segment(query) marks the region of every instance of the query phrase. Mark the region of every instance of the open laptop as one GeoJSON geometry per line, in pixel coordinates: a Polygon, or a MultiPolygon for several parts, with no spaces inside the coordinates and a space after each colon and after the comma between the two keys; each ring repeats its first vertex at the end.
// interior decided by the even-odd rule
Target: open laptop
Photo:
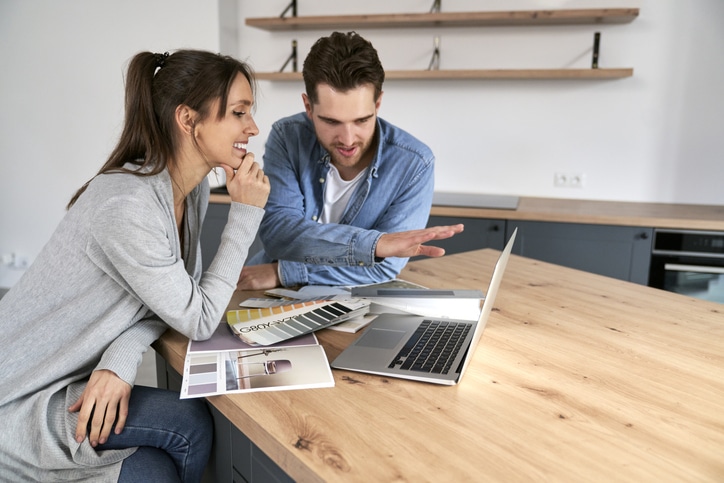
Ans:
{"type": "Polygon", "coordinates": [[[330,365],[334,368],[446,385],[455,385],[461,380],[487,323],[516,237],[516,228],[496,263],[478,321],[424,317],[416,315],[394,314],[382,314],[373,320],[363,334],[340,354],[330,365]]]}

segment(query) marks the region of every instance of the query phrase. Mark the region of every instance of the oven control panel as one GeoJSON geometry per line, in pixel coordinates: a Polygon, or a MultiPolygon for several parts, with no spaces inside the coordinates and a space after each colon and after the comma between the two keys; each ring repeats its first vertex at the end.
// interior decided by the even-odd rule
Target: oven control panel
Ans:
{"type": "Polygon", "coordinates": [[[703,256],[719,258],[724,258],[724,232],[692,231],[656,229],[654,233],[653,247],[652,252],[656,254],[672,255],[703,256]]]}

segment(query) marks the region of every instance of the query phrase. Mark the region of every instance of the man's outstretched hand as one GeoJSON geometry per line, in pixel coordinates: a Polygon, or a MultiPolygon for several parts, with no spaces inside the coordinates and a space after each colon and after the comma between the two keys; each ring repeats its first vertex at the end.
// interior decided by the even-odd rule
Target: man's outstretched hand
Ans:
{"type": "Polygon", "coordinates": [[[461,224],[446,226],[437,226],[424,229],[393,233],[385,233],[379,240],[375,252],[375,256],[380,258],[393,257],[410,257],[419,256],[438,257],[445,254],[445,249],[438,247],[425,245],[428,241],[447,239],[463,231],[465,225],[461,224]]]}

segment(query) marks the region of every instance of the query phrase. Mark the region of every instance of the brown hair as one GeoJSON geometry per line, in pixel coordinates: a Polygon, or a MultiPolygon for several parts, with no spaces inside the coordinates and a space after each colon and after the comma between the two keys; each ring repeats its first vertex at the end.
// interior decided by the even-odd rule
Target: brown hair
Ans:
{"type": "Polygon", "coordinates": [[[334,32],[329,36],[318,39],[312,47],[303,64],[303,77],[307,96],[314,105],[318,102],[316,87],[320,84],[327,84],[337,90],[345,92],[365,84],[373,84],[375,91],[375,101],[381,95],[385,74],[376,50],[371,43],[355,32],[342,33],[334,32]]]}
{"type": "MultiPolygon", "coordinates": [[[[179,50],[170,55],[147,52],[138,53],[131,60],[127,71],[125,98],[125,120],[123,130],[117,145],[96,176],[107,172],[124,172],[141,176],[158,174],[165,169],[172,160],[178,146],[178,132],[175,128],[175,110],[180,105],[186,105],[200,114],[196,121],[202,121],[210,115],[210,106],[216,99],[220,99],[219,110],[216,114],[218,119],[223,118],[230,88],[238,73],[243,74],[249,82],[254,94],[255,86],[252,69],[246,64],[231,57],[198,50],[179,50]],[[125,163],[132,163],[143,169],[132,169],[124,168],[125,163]]],[[[71,207],[88,186],[90,179],[76,192],[66,208],[71,207]]]]}

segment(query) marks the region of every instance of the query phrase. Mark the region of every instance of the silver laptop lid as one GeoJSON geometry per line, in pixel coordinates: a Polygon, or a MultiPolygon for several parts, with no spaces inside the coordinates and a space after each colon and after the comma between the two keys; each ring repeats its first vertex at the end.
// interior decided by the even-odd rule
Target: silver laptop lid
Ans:
{"type": "Polygon", "coordinates": [[[472,339],[461,370],[458,379],[459,381],[465,372],[475,350],[481,338],[486,325],[495,302],[496,296],[501,283],[513,247],[517,232],[517,227],[515,229],[496,263],[485,298],[478,322],[475,327],[472,339]]]}

